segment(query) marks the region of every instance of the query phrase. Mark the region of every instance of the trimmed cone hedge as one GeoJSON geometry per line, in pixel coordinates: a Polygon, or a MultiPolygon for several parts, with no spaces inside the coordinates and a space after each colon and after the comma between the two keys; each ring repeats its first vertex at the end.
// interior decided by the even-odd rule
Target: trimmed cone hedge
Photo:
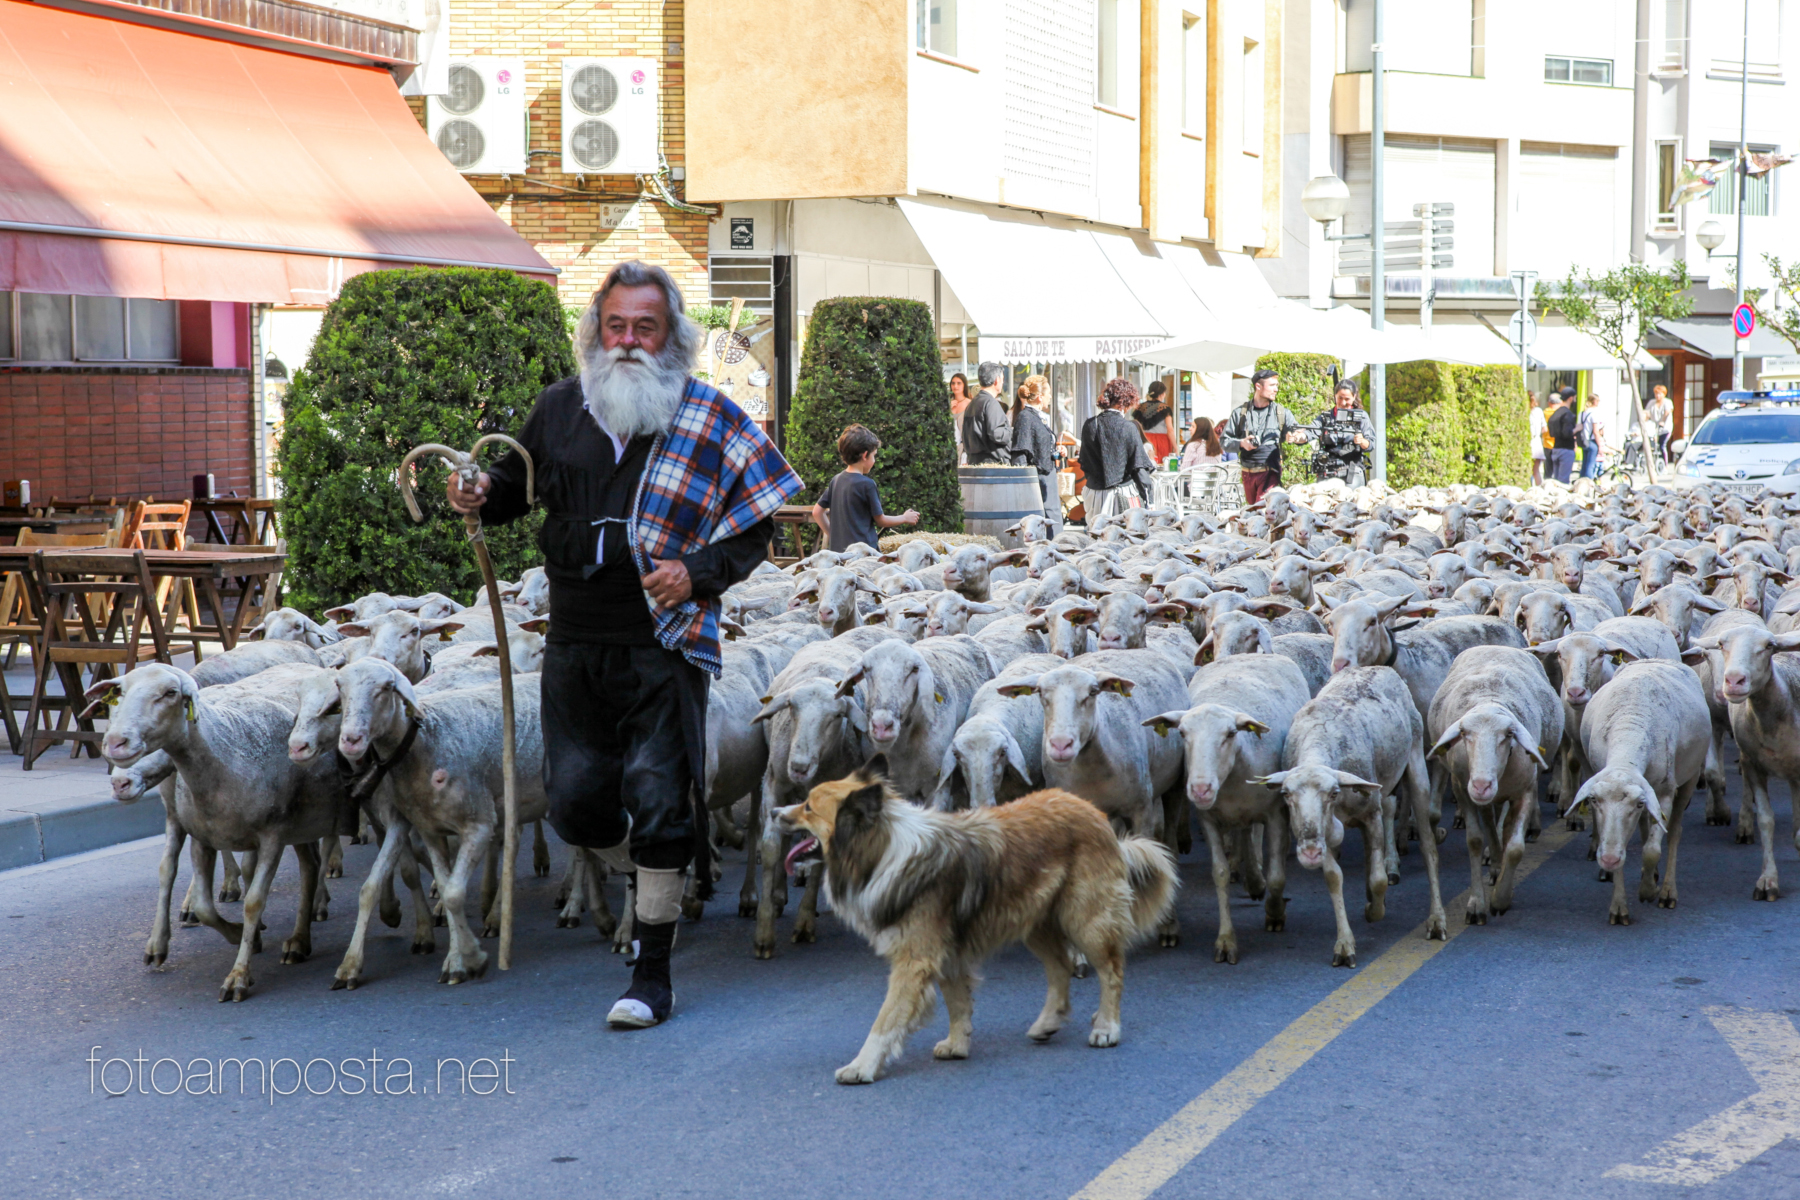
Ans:
{"type": "Polygon", "coordinates": [[[1484,488],[1505,485],[1525,487],[1530,485],[1531,461],[1529,412],[1519,369],[1510,363],[1479,366],[1459,365],[1452,368],[1462,423],[1464,470],[1461,482],[1484,488]]]}
{"type": "MultiPolygon", "coordinates": [[[[285,576],[294,606],[313,613],[373,591],[415,595],[435,590],[465,600],[480,586],[480,574],[461,522],[442,497],[446,470],[439,459],[417,471],[416,488],[427,521],[416,526],[407,515],[395,482],[395,471],[410,448],[428,441],[466,450],[482,433],[517,433],[541,389],[575,372],[574,347],[555,288],[500,269],[420,269],[369,272],[351,278],[329,307],[304,369],[297,373],[286,399],[286,419],[276,463],[285,490],[280,512],[291,559],[285,576]]],[[[487,534],[496,573],[514,580],[540,557],[534,542],[541,515],[535,514],[487,534]]]]}
{"type": "Polygon", "coordinates": [[[845,426],[858,422],[872,430],[883,442],[874,472],[884,511],[894,516],[912,507],[921,514],[920,531],[962,532],[962,517],[952,421],[930,306],[904,298],[834,298],[819,302],[812,311],[786,437],[786,457],[806,484],[806,503],[813,502],[842,467],[836,443],[845,426]]]}

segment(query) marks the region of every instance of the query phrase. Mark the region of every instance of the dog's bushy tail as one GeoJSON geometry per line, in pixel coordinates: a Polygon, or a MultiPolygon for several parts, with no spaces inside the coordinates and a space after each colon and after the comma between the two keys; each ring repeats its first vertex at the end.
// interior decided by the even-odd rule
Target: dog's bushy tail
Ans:
{"type": "Polygon", "coordinates": [[[1174,857],[1163,843],[1146,837],[1130,836],[1119,839],[1120,853],[1126,867],[1132,900],[1131,920],[1135,936],[1144,937],[1155,931],[1165,918],[1172,906],[1179,881],[1174,857]]]}

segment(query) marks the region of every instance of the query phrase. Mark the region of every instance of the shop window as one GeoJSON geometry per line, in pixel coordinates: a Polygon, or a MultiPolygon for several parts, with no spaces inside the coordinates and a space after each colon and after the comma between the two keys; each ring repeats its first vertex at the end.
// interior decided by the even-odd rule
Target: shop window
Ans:
{"type": "Polygon", "coordinates": [[[1559,56],[1547,56],[1545,60],[1544,77],[1547,82],[1569,83],[1596,86],[1612,86],[1613,62],[1609,60],[1590,59],[1559,56]]]}
{"type": "Polygon", "coordinates": [[[1182,105],[1183,131],[1196,136],[1204,136],[1206,129],[1207,36],[1205,11],[1203,6],[1200,12],[1184,12],[1182,44],[1182,105]]]}
{"type": "Polygon", "coordinates": [[[957,54],[957,14],[958,0],[917,0],[916,45],[920,48],[953,57],[957,54]]]}
{"type": "MultiPolygon", "coordinates": [[[[1744,179],[1746,216],[1772,216],[1772,181],[1776,172],[1772,170],[1759,175],[1752,175],[1744,179]]],[[[1736,171],[1728,171],[1709,195],[1709,213],[1731,215],[1736,215],[1736,197],[1740,181],[1736,171]]],[[[1730,144],[1712,144],[1708,156],[1729,164],[1736,161],[1738,146],[1730,144]]],[[[1772,153],[1778,149],[1771,145],[1750,144],[1748,149],[1751,154],[1772,153]]]]}
{"type": "Polygon", "coordinates": [[[176,301],[29,293],[0,293],[0,358],[36,363],[129,362],[173,363],[179,360],[176,301]]]}

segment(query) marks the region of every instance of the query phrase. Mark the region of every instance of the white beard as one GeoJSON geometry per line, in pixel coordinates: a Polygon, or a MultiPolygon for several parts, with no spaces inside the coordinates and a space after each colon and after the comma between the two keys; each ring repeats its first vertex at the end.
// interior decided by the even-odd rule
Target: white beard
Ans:
{"type": "Polygon", "coordinates": [[[649,355],[639,348],[617,347],[609,351],[596,351],[583,367],[580,379],[589,411],[607,431],[623,439],[666,432],[670,427],[685,393],[687,374],[685,365],[649,355]]]}

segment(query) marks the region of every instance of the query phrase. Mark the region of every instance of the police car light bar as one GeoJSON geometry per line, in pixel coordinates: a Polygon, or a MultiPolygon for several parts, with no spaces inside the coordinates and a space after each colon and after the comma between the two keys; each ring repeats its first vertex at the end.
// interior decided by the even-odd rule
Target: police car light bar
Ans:
{"type": "Polygon", "coordinates": [[[1719,403],[1721,408],[1735,408],[1758,404],[1800,404],[1800,390],[1782,389],[1780,390],[1754,391],[1746,390],[1726,391],[1719,394],[1719,403]]]}

